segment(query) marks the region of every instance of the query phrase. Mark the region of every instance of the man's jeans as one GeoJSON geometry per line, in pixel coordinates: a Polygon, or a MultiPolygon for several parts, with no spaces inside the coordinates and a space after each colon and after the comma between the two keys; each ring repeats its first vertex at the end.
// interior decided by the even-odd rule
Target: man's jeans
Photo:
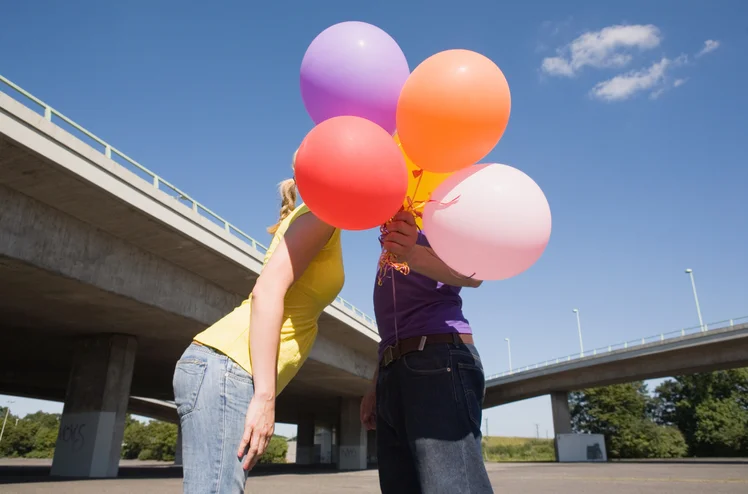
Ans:
{"type": "Polygon", "coordinates": [[[383,494],[459,494],[463,493],[480,494],[493,492],[482,457],[481,438],[482,405],[485,392],[485,378],[478,352],[473,345],[438,344],[428,345],[421,351],[407,354],[386,367],[380,367],[377,385],[377,450],[380,484],[383,494]]]}
{"type": "Polygon", "coordinates": [[[251,376],[231,359],[207,347],[192,343],[186,350],[176,365],[173,383],[176,404],[181,426],[184,481],[182,490],[186,494],[243,494],[248,473],[242,469],[242,460],[238,458],[237,452],[244,430],[245,418],[249,403],[253,395],[253,382],[251,376]]]}

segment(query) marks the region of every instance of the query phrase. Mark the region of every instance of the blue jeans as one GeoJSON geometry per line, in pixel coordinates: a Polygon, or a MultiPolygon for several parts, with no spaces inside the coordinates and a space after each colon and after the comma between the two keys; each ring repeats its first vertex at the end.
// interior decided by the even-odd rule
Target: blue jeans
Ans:
{"type": "Polygon", "coordinates": [[[183,469],[184,474],[183,487],[185,494],[202,494],[215,493],[226,494],[243,493],[248,473],[242,467],[242,462],[236,454],[244,431],[245,416],[253,393],[253,379],[247,372],[226,356],[210,348],[193,343],[186,350],[176,365],[173,381],[175,400],[181,425],[183,469]]]}
{"type": "Polygon", "coordinates": [[[463,493],[480,494],[493,492],[484,464],[481,447],[482,406],[485,392],[485,378],[478,352],[473,345],[438,344],[428,345],[421,351],[407,354],[386,367],[380,367],[377,385],[377,451],[380,485],[383,494],[459,494],[463,493]]]}

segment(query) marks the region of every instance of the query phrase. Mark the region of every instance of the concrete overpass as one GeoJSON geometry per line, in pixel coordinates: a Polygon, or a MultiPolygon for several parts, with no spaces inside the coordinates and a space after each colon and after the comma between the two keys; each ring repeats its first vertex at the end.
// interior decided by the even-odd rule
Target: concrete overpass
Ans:
{"type": "Polygon", "coordinates": [[[742,323],[746,318],[741,318],[740,324],[730,321],[708,325],[713,329],[688,334],[685,330],[667,338],[665,334],[626,343],[615,348],[611,347],[594,350],[585,356],[578,355],[544,362],[518,372],[509,372],[487,379],[485,408],[492,407],[539,396],[550,395],[551,401],[555,434],[571,433],[571,420],[567,394],[572,391],[642,380],[744,367],[748,367],[748,323],[742,323]]]}
{"type": "MultiPolygon", "coordinates": [[[[265,247],[138,163],[0,76],[0,81],[41,108],[41,115],[0,92],[0,336],[0,393],[66,402],[52,473],[61,475],[116,476],[125,412],[142,410],[149,405],[128,399],[131,395],[171,401],[173,366],[194,335],[236,307],[250,292],[260,270],[265,247]]],[[[368,436],[358,422],[359,400],[375,370],[378,333],[371,319],[340,298],[321,316],[319,336],[308,362],[277,402],[277,421],[299,424],[299,458],[302,463],[313,448],[314,424],[325,425],[337,430],[340,469],[365,468],[368,436]]]]}

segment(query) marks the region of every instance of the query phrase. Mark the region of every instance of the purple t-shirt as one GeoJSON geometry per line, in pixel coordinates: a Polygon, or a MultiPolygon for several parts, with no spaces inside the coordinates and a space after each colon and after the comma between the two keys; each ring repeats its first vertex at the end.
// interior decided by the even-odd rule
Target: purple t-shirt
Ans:
{"type": "MultiPolygon", "coordinates": [[[[396,341],[395,323],[397,323],[397,339],[401,340],[407,338],[432,334],[455,333],[471,333],[469,322],[463,315],[462,308],[461,288],[443,284],[411,270],[407,276],[392,269],[388,269],[381,286],[375,281],[373,298],[375,315],[381,340],[379,347],[380,358],[385,348],[396,341]]],[[[418,245],[429,246],[427,238],[419,232],[418,245]]]]}

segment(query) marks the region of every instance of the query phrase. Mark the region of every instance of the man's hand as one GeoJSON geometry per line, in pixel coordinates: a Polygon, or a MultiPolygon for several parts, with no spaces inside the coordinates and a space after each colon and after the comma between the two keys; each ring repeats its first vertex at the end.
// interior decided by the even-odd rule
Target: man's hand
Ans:
{"type": "Polygon", "coordinates": [[[416,244],[418,237],[418,230],[416,225],[415,218],[412,213],[405,211],[399,211],[387,225],[388,233],[382,240],[384,249],[394,255],[398,260],[407,262],[408,257],[416,244]]]}
{"type": "Polygon", "coordinates": [[[243,468],[246,470],[251,470],[265,451],[273,435],[275,419],[274,414],[275,402],[274,398],[264,398],[260,396],[254,396],[250,402],[246,415],[244,433],[241,440],[237,454],[239,458],[243,458],[243,468]]]}
{"type": "Polygon", "coordinates": [[[376,430],[376,391],[373,385],[362,399],[360,407],[360,418],[363,425],[367,430],[376,430]]]}

